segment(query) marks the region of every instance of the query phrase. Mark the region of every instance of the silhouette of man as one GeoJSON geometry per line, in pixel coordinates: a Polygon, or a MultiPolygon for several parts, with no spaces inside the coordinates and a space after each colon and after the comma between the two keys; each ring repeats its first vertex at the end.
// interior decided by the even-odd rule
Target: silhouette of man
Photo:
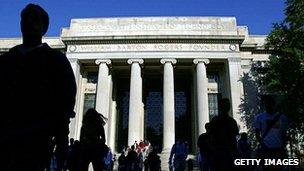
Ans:
{"type": "Polygon", "coordinates": [[[200,166],[201,170],[206,171],[204,170],[209,170],[210,166],[210,163],[212,151],[210,132],[210,123],[206,123],[205,126],[206,132],[201,134],[198,139],[197,145],[198,145],[200,152],[200,153],[202,160],[200,163],[200,166]]]}
{"type": "MultiPolygon", "coordinates": [[[[254,122],[254,126],[256,133],[256,137],[260,145],[260,147],[258,151],[259,155],[258,157],[262,158],[273,159],[271,158],[280,159],[287,158],[286,150],[285,149],[287,142],[287,136],[288,120],[286,116],[282,114],[275,111],[275,101],[272,95],[266,95],[261,97],[262,103],[265,108],[265,112],[258,114],[255,118],[254,122]]],[[[274,167],[278,170],[282,169],[282,167],[274,167]]],[[[269,170],[275,169],[270,167],[269,170]]],[[[264,170],[268,169],[268,168],[264,168],[264,170]]]]}
{"type": "Polygon", "coordinates": [[[236,122],[233,118],[229,116],[228,112],[230,111],[230,103],[229,99],[226,99],[226,98],[219,101],[219,109],[220,111],[218,116],[216,116],[211,120],[210,125],[211,144],[213,148],[213,155],[211,163],[211,170],[221,171],[224,170],[232,170],[233,163],[233,159],[236,153],[237,149],[237,143],[236,136],[237,136],[239,132],[238,127],[236,122]]]}
{"type": "Polygon", "coordinates": [[[47,31],[49,23],[49,18],[47,13],[44,9],[37,5],[29,4],[21,11],[21,30],[23,38],[23,43],[12,48],[6,53],[0,56],[0,75],[1,81],[0,88],[1,100],[0,98],[1,120],[1,129],[0,145],[2,158],[1,163],[2,170],[23,170],[40,171],[47,167],[49,155],[49,144],[54,136],[55,137],[58,163],[59,167],[63,162],[68,143],[69,123],[69,119],[75,115],[73,111],[75,102],[76,86],[74,75],[69,62],[64,54],[49,47],[46,43],[42,43],[42,37],[47,31]]]}

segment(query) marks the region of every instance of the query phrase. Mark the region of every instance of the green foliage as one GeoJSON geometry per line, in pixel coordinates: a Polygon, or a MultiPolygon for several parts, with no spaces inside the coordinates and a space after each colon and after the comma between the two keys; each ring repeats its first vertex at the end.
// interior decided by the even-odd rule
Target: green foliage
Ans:
{"type": "Polygon", "coordinates": [[[304,60],[304,0],[287,0],[286,3],[285,16],[286,14],[285,20],[280,23],[274,24],[272,32],[268,35],[267,40],[266,48],[269,48],[273,52],[267,63],[266,61],[265,67],[260,70],[259,73],[262,85],[265,87],[267,92],[280,95],[281,101],[280,110],[287,115],[290,120],[293,124],[293,130],[302,133],[304,132],[304,60]]]}

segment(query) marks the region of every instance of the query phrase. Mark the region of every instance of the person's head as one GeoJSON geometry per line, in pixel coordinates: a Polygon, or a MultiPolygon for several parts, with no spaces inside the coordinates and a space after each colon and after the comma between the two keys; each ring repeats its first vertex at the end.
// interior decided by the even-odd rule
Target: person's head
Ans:
{"type": "Polygon", "coordinates": [[[70,145],[73,145],[74,141],[74,138],[70,138],[70,145]]]}
{"type": "Polygon", "coordinates": [[[206,133],[207,132],[211,131],[210,130],[210,123],[209,122],[205,124],[206,133]]]}
{"type": "Polygon", "coordinates": [[[230,100],[228,98],[224,98],[220,100],[219,103],[219,107],[220,113],[218,114],[223,115],[228,115],[228,111],[229,112],[231,107],[230,104],[230,100]]]}
{"type": "Polygon", "coordinates": [[[247,136],[248,137],[247,133],[244,132],[240,134],[240,139],[245,140],[247,140],[247,136]]]}
{"type": "Polygon", "coordinates": [[[133,150],[134,152],[135,147],[133,144],[131,147],[132,152],[133,150]]]}
{"type": "Polygon", "coordinates": [[[43,35],[47,32],[49,24],[49,17],[47,13],[43,8],[38,5],[34,4],[29,4],[22,10],[21,15],[21,31],[24,38],[32,39],[39,38],[41,39],[43,35]]]}
{"type": "Polygon", "coordinates": [[[177,137],[176,139],[176,143],[179,144],[183,143],[183,139],[181,137],[177,137]]]}
{"type": "Polygon", "coordinates": [[[263,96],[262,96],[261,100],[263,105],[264,105],[266,112],[270,114],[274,113],[275,103],[274,97],[270,95],[265,95],[263,96]]]}
{"type": "Polygon", "coordinates": [[[103,121],[101,117],[101,114],[97,112],[94,108],[89,108],[86,112],[83,118],[83,123],[88,123],[88,124],[90,123],[103,121]]]}

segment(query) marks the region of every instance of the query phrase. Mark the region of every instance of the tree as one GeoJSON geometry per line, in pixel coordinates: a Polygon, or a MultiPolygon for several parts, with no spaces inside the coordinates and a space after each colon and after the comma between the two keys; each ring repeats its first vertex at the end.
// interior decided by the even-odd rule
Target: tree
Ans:
{"type": "MultiPolygon", "coordinates": [[[[272,32],[268,36],[266,46],[272,53],[269,59],[265,64],[265,65],[259,72],[261,83],[268,93],[276,94],[280,96],[280,110],[286,115],[287,115],[293,125],[292,130],[297,135],[304,132],[304,59],[304,0],[286,0],[285,18],[282,22],[274,24],[272,32]]],[[[294,143],[299,143],[299,141],[303,141],[303,137],[293,138],[294,143]]]]}

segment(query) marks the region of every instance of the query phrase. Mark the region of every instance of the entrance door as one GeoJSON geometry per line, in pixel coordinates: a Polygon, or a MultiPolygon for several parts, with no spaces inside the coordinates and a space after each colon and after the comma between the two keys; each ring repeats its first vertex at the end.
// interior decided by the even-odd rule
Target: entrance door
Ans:
{"type": "Polygon", "coordinates": [[[188,143],[191,152],[192,138],[193,134],[194,136],[194,132],[192,132],[191,113],[191,99],[192,101],[191,94],[191,84],[192,80],[191,77],[181,76],[180,77],[176,76],[175,83],[175,139],[180,138],[188,143]]]}
{"type": "Polygon", "coordinates": [[[148,140],[156,151],[161,152],[162,148],[163,134],[163,102],[162,89],[162,85],[161,76],[160,75],[158,76],[147,76],[144,81],[145,91],[144,97],[145,103],[145,140],[148,140]]]}

